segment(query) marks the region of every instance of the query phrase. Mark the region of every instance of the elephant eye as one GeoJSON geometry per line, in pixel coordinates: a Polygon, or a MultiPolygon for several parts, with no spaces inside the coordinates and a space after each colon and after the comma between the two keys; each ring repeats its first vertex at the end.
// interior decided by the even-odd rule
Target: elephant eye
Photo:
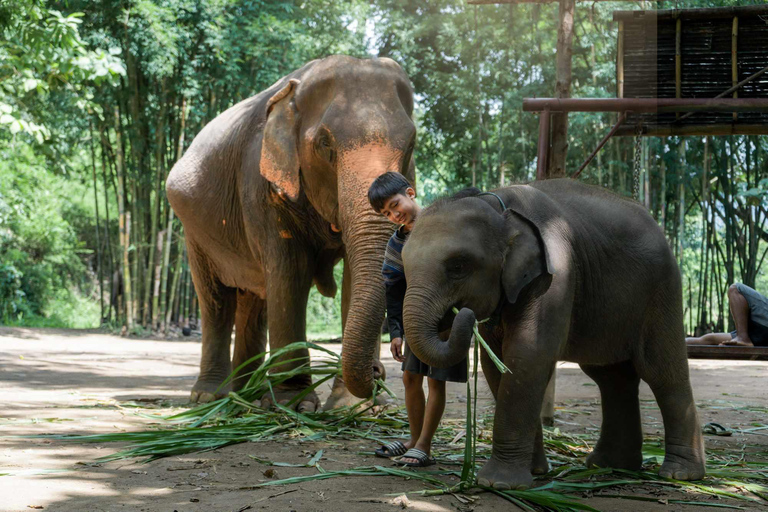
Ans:
{"type": "Polygon", "coordinates": [[[455,279],[460,278],[465,276],[469,269],[468,262],[463,258],[452,258],[447,261],[445,265],[446,272],[448,276],[455,279]]]}
{"type": "Polygon", "coordinates": [[[336,155],[336,151],[332,147],[331,141],[327,135],[322,135],[317,139],[316,144],[316,149],[320,155],[322,155],[325,159],[331,163],[335,162],[336,155]]]}

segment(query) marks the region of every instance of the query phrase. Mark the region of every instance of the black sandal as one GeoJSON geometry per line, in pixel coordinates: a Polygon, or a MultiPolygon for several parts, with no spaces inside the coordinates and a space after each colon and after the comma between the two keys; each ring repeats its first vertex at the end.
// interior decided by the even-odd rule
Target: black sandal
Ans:
{"type": "Polygon", "coordinates": [[[411,448],[400,457],[396,462],[408,467],[425,467],[430,466],[436,463],[435,458],[430,458],[428,454],[419,449],[411,448]],[[416,462],[403,462],[404,458],[416,459],[416,462]]]}
{"type": "Polygon", "coordinates": [[[383,458],[389,458],[402,455],[408,451],[404,444],[400,441],[394,441],[394,442],[384,445],[375,451],[375,456],[383,458]]]}
{"type": "Polygon", "coordinates": [[[711,422],[713,423],[707,423],[703,428],[703,433],[718,436],[731,436],[733,432],[729,430],[721,425],[717,423],[711,422]]]}

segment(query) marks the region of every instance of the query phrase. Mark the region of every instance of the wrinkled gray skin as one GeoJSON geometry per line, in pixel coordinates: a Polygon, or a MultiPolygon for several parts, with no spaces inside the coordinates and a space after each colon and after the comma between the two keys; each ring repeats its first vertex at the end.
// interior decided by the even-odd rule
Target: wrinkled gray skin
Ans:
{"type": "MultiPolygon", "coordinates": [[[[308,294],[313,282],[324,296],[336,295],[333,267],[342,257],[345,261],[342,292],[343,318],[343,381],[339,378],[325,407],[342,406],[371,395],[375,373],[383,373],[377,350],[385,302],[381,274],[384,249],[394,227],[371,209],[366,198],[369,184],[383,172],[398,171],[414,182],[413,146],[416,132],[411,118],[413,103],[411,84],[400,66],[390,59],[360,60],[342,55],[308,63],[256,96],[239,103],[217,117],[199,133],[182,159],[173,168],[165,185],[170,203],[183,224],[193,279],[200,303],[203,334],[200,374],[191,394],[191,400],[205,402],[226,394],[231,386],[219,387],[234,368],[265,349],[268,332],[272,350],[306,339],[306,309],[308,294]],[[233,324],[235,328],[234,358],[230,362],[230,343],[233,324]]],[[[308,375],[291,379],[277,391],[277,399],[284,402],[312,383],[308,375]]],[[[310,392],[298,406],[298,410],[315,410],[319,405],[317,396],[310,392]]],[[[308,354],[303,350],[287,354],[286,359],[308,354]]],[[[254,370],[261,360],[244,367],[242,373],[254,370]]],[[[241,387],[246,379],[236,379],[234,389],[241,387]]],[[[283,371],[300,363],[293,362],[280,367],[283,371]]]]}
{"type": "Polygon", "coordinates": [[[498,200],[490,195],[437,202],[422,212],[402,253],[408,286],[404,304],[404,322],[411,350],[427,364],[444,368],[467,356],[473,322],[490,316],[502,300],[500,323],[482,334],[512,373],[501,375],[483,352],[482,368],[496,400],[492,458],[478,474],[479,483],[501,489],[527,488],[532,482],[532,474],[546,473],[548,464],[543,449],[539,416],[547,383],[557,360],[576,362],[598,384],[602,399],[603,422],[599,441],[587,460],[589,465],[637,470],[641,467],[642,432],[638,396],[640,378],[651,386],[661,410],[665,428],[666,456],[659,474],[681,480],[700,479],[705,473],[703,444],[689,379],[682,315],[681,284],[677,264],[659,227],[642,206],[603,190],[564,178],[496,190],[509,208],[503,215],[498,200]],[[437,333],[452,322],[449,341],[442,341],[437,333]],[[455,317],[448,313],[454,305],[461,310],[455,317]]]}

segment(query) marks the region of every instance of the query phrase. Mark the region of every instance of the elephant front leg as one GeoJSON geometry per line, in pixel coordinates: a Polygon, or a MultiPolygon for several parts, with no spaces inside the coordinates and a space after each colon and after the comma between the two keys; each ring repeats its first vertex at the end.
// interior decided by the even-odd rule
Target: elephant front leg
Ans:
{"type": "Polygon", "coordinates": [[[478,472],[478,484],[502,490],[513,489],[525,489],[531,486],[533,480],[532,473],[540,474],[546,471],[548,466],[544,452],[541,431],[540,414],[542,401],[552,367],[554,363],[550,361],[533,362],[534,357],[518,358],[507,357],[503,360],[512,372],[501,375],[496,396],[496,408],[493,431],[493,443],[491,460],[478,472]]]}
{"type": "MultiPolygon", "coordinates": [[[[270,351],[274,351],[295,342],[306,340],[306,310],[309,291],[312,283],[312,274],[309,261],[301,256],[282,255],[284,256],[267,271],[267,311],[270,351]]],[[[274,398],[279,403],[287,403],[295,396],[303,391],[312,384],[311,376],[307,374],[299,374],[285,381],[274,388],[274,398]]],[[[309,351],[305,347],[282,355],[279,360],[287,362],[271,370],[273,373],[289,371],[309,363],[309,351]]],[[[319,406],[319,399],[313,390],[302,398],[301,402],[294,405],[299,412],[314,412],[319,406]]],[[[262,399],[261,405],[266,408],[272,405],[273,397],[269,392],[262,399]]]]}

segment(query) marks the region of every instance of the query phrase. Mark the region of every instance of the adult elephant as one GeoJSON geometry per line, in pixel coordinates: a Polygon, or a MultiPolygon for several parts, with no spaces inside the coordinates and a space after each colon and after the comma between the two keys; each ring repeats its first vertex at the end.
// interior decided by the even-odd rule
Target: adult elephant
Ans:
{"type": "MultiPolygon", "coordinates": [[[[265,349],[268,334],[272,350],[306,339],[306,308],[309,291],[314,282],[322,295],[333,296],[337,293],[332,268],[342,257],[345,261],[342,290],[343,355],[343,381],[338,378],[327,406],[347,405],[354,397],[369,397],[375,376],[384,370],[378,359],[379,332],[384,311],[384,292],[380,276],[385,246],[393,228],[370,208],[366,195],[369,184],[387,170],[401,172],[413,182],[415,178],[412,156],[416,130],[412,119],[413,97],[409,79],[398,64],[389,59],[360,60],[345,56],[334,56],[312,62],[284,77],[268,89],[218,115],[199,134],[168,176],[166,188],[170,203],[184,226],[190,265],[202,315],[202,355],[199,376],[191,392],[192,401],[205,402],[226,394],[230,386],[220,387],[232,369],[265,349]],[[230,363],[230,343],[233,324],[235,328],[234,356],[230,363]]],[[[288,381],[276,391],[278,401],[285,401],[311,384],[311,378],[303,374],[288,381]]],[[[317,396],[310,392],[297,407],[310,412],[320,406],[317,396]]],[[[285,361],[307,355],[306,349],[287,354],[285,361]]],[[[257,368],[259,360],[242,370],[244,374],[257,368]]],[[[285,371],[301,363],[294,361],[280,367],[285,371]]],[[[245,378],[235,380],[234,390],[244,385],[245,378]]]]}
{"type": "Polygon", "coordinates": [[[587,460],[588,465],[638,470],[642,462],[642,435],[638,393],[640,378],[649,384],[659,404],[665,427],[666,454],[660,475],[681,480],[699,479],[705,475],[704,449],[690,383],[683,326],[681,281],[676,261],[658,225],[642,206],[599,188],[566,179],[546,181],[496,190],[497,196],[472,194],[437,202],[422,212],[402,252],[408,288],[404,303],[404,322],[411,350],[425,363],[439,367],[451,366],[466,357],[476,317],[495,319],[495,328],[481,327],[491,347],[512,371],[502,376],[483,351],[482,368],[496,400],[492,456],[477,476],[481,484],[501,489],[524,488],[532,483],[531,473],[546,473],[548,465],[543,447],[539,416],[546,387],[557,360],[574,361],[598,384],[602,399],[603,422],[600,439],[587,460]],[[447,343],[437,335],[446,325],[452,328],[447,343]],[[457,316],[450,313],[453,307],[461,308],[457,316]]]}

